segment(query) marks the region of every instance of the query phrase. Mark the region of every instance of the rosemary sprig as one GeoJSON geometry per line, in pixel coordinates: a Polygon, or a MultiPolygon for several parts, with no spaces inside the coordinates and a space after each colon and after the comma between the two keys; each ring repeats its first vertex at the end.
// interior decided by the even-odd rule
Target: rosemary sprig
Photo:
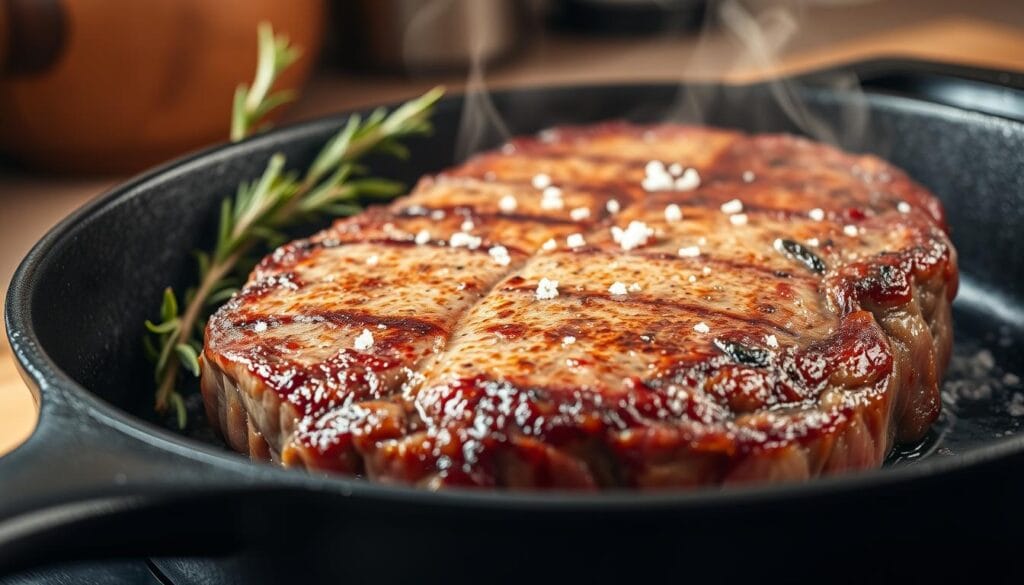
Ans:
{"type": "MultiPolygon", "coordinates": [[[[409,153],[400,140],[408,136],[429,133],[432,108],[444,91],[438,87],[390,112],[379,108],[364,119],[354,114],[339,132],[327,141],[304,174],[286,170],[285,155],[274,153],[259,179],[240,184],[234,196],[222,200],[215,246],[212,251],[196,251],[199,281],[180,298],[185,310],[179,311],[179,296],[169,287],[165,290],[158,323],[146,321],[145,350],[155,364],[156,387],[155,408],[159,414],[173,407],[180,428],[187,423],[184,400],[178,389],[179,373],[184,370],[198,377],[204,325],[213,307],[234,295],[253,265],[252,255],[262,249],[279,245],[287,239],[283,230],[311,217],[352,215],[362,209],[360,202],[367,198],[387,198],[398,194],[403,186],[390,180],[367,177],[357,161],[369,153],[382,153],[404,158],[409,153]]],[[[256,76],[251,89],[241,85],[235,95],[232,123],[232,140],[242,139],[257,128],[268,111],[288,98],[271,91],[278,74],[293,61],[298,51],[289,47],[285,39],[275,37],[268,26],[260,26],[260,58],[256,76]]]]}
{"type": "Polygon", "coordinates": [[[251,87],[244,84],[237,86],[234,96],[230,135],[232,141],[238,141],[251,134],[259,123],[273,109],[294,99],[296,94],[290,90],[286,90],[270,93],[280,74],[301,56],[301,50],[291,45],[285,36],[275,36],[269,23],[263,22],[258,27],[258,59],[256,72],[251,87]]]}

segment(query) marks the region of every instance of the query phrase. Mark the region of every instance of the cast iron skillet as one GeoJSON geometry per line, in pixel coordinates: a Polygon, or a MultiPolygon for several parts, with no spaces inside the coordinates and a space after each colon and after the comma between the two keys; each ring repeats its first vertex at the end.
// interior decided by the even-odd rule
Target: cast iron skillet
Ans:
{"type": "MultiPolygon", "coordinates": [[[[592,495],[451,490],[437,493],[285,470],[250,462],[219,447],[181,436],[150,423],[151,369],[141,355],[140,329],[169,280],[182,287],[193,272],[188,250],[208,243],[218,201],[242,180],[256,176],[274,151],[285,151],[292,166],[305,166],[318,146],[346,119],[343,115],[270,132],[242,143],[214,148],[147,173],[85,206],[48,233],[21,264],[10,287],[5,318],[14,354],[42,409],[38,427],[28,442],[0,461],[0,572],[56,558],[156,555],[158,571],[194,582],[253,583],[283,579],[407,582],[526,579],[558,575],[600,580],[649,572],[691,576],[704,571],[720,577],[760,572],[767,561],[787,572],[828,569],[833,579],[874,571],[912,543],[940,539],[961,554],[980,541],[990,548],[1015,533],[1024,515],[1016,503],[1024,486],[1024,437],[1005,405],[1008,389],[970,406],[952,405],[928,443],[885,469],[799,484],[649,494],[617,492],[592,495]],[[220,555],[215,561],[169,560],[168,555],[220,555]],[[872,564],[859,554],[878,549],[872,564]]],[[[1022,102],[1022,77],[922,64],[870,64],[856,66],[873,83],[864,97],[833,86],[834,72],[798,80],[791,92],[769,84],[739,87],[652,85],[529,88],[496,92],[495,106],[514,133],[534,132],[550,125],[622,118],[644,121],[700,114],[707,123],[753,131],[804,132],[779,104],[776,96],[791,93],[815,116],[844,131],[863,105],[869,115],[863,132],[839,132],[841,147],[885,155],[943,199],[960,256],[963,284],[956,306],[956,343],[968,353],[987,346],[1001,368],[1020,374],[1024,330],[1024,243],[1016,232],[1024,217],[1024,123],[1012,120],[1022,102]]],[[[409,162],[371,161],[376,172],[408,181],[451,164],[463,100],[452,96],[438,105],[435,136],[412,142],[409,162]]]]}

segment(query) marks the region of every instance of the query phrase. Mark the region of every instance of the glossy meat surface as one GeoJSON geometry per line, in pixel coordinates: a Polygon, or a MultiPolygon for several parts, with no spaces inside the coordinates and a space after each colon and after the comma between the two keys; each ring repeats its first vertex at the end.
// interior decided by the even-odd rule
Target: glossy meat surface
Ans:
{"type": "Polygon", "coordinates": [[[459,485],[534,488],[685,487],[751,481],[799,480],[829,473],[879,466],[894,442],[919,440],[939,413],[938,386],[952,343],[950,304],[957,287],[956,259],[937,200],[895,168],[876,157],[852,155],[800,138],[671,125],[639,126],[616,123],[554,130],[512,142],[434,177],[424,178],[410,195],[276,250],[254,272],[244,290],[216,313],[207,327],[201,383],[209,415],[234,448],[264,460],[434,488],[459,485]]]}

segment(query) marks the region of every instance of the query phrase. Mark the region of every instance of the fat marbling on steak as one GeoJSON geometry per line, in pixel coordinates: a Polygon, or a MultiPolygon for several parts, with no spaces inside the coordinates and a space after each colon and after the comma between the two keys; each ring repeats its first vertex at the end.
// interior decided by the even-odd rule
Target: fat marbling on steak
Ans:
{"type": "Polygon", "coordinates": [[[276,250],[257,267],[245,288],[209,320],[203,357],[202,387],[208,414],[234,449],[286,465],[437,488],[462,485],[519,488],[653,488],[799,479],[879,466],[895,442],[920,439],[941,410],[937,386],[951,349],[951,303],[957,288],[956,260],[938,200],[896,168],[873,156],[859,156],[791,135],[755,135],[697,126],[608,124],[558,129],[515,141],[419,183],[410,195],[276,250]]]}

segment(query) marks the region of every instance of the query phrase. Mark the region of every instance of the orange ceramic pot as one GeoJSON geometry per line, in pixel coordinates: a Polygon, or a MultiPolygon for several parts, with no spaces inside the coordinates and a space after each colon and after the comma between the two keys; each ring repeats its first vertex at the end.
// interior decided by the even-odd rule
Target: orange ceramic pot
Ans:
{"type": "Polygon", "coordinates": [[[303,48],[303,57],[284,74],[280,87],[298,88],[306,80],[320,45],[324,9],[322,0],[145,0],[58,0],[64,18],[64,37],[58,57],[44,71],[0,77],[0,150],[23,164],[50,170],[92,173],[129,173],[204,145],[226,140],[229,131],[232,96],[237,84],[252,80],[257,55],[256,27],[263,20],[303,48]]]}

